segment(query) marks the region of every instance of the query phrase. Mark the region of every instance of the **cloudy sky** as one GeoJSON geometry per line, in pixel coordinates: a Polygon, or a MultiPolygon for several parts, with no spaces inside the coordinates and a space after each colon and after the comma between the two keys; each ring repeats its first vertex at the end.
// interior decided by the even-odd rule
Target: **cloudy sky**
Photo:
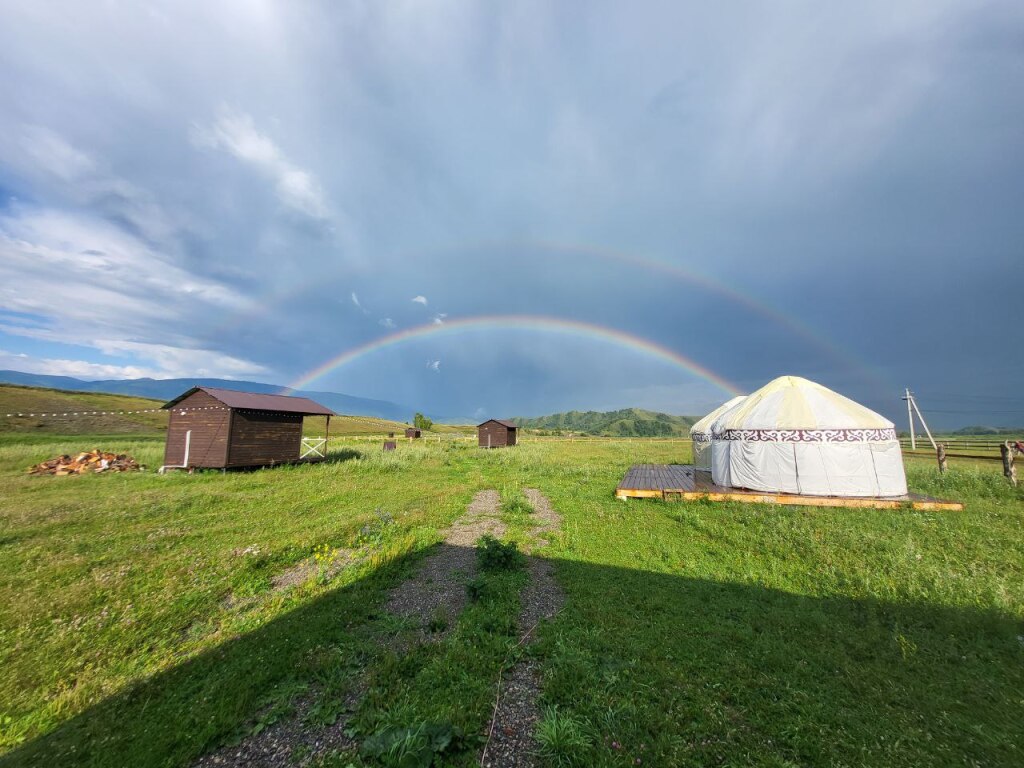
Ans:
{"type": "Polygon", "coordinates": [[[532,415],[572,408],[645,407],[696,414],[726,398],[725,383],[747,392],[781,373],[807,375],[897,418],[908,385],[939,424],[1024,424],[1024,9],[1020,2],[741,3],[447,2],[27,2],[0,0],[0,367],[89,378],[224,376],[390,399],[448,417],[532,415]]]}

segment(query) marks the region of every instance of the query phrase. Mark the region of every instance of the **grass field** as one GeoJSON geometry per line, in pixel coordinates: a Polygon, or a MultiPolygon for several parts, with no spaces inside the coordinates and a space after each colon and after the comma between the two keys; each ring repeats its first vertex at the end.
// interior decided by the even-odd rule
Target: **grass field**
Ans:
{"type": "MultiPolygon", "coordinates": [[[[490,715],[498,669],[517,640],[511,629],[521,577],[494,577],[488,601],[470,606],[444,640],[398,657],[380,640],[400,630],[381,609],[387,590],[403,580],[480,488],[501,490],[513,539],[528,516],[519,489],[539,487],[565,519],[562,531],[546,551],[567,594],[566,606],[531,648],[543,671],[543,742],[548,765],[763,765],[1021,765],[1024,755],[1024,494],[1004,484],[997,467],[959,464],[941,480],[928,460],[909,462],[911,489],[965,501],[962,514],[615,501],[612,490],[629,464],[689,460],[685,444],[653,441],[525,441],[515,449],[483,452],[467,441],[401,442],[393,455],[363,441],[336,442],[328,463],[245,473],[28,477],[26,466],[85,446],[130,453],[152,468],[161,462],[160,437],[5,435],[0,440],[0,761],[4,765],[185,766],[202,753],[288,716],[297,698],[316,691],[315,723],[333,723],[357,677],[371,681],[351,723],[359,740],[390,728],[442,723],[462,734],[445,753],[446,765],[473,765],[490,715]],[[322,568],[296,587],[275,589],[273,577],[320,552],[354,548],[362,557],[334,575],[322,568]]],[[[377,764],[377,759],[350,753],[328,764],[377,764]]]]}
{"type": "MultiPolygon", "coordinates": [[[[161,408],[165,401],[101,393],[79,392],[4,384],[0,384],[0,435],[31,435],[84,436],[130,435],[151,436],[166,432],[168,416],[161,408]]],[[[374,417],[341,415],[331,418],[330,433],[336,436],[382,436],[392,432],[400,436],[407,424],[374,417]]],[[[475,434],[474,427],[437,424],[428,434],[450,436],[475,434]]],[[[305,434],[321,436],[325,433],[325,419],[321,417],[307,417],[304,422],[305,434]]]]}

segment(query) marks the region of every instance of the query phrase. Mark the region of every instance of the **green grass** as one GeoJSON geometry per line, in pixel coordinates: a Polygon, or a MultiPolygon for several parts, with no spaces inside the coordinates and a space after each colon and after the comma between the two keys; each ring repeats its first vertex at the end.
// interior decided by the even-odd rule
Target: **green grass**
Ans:
{"type": "Polygon", "coordinates": [[[586,731],[590,729],[572,717],[560,712],[557,706],[551,706],[546,709],[537,727],[537,738],[542,756],[555,766],[585,765],[584,758],[591,746],[591,739],[586,731]]]}
{"type": "MultiPolygon", "coordinates": [[[[339,437],[346,436],[361,436],[381,438],[393,432],[396,439],[404,440],[404,431],[409,425],[399,422],[374,417],[341,415],[331,417],[330,428],[330,435],[339,437]]],[[[429,441],[436,440],[439,436],[448,437],[463,437],[476,435],[475,427],[458,425],[445,425],[435,424],[430,431],[424,431],[422,439],[429,441]]],[[[304,419],[304,433],[321,436],[325,433],[325,418],[311,416],[304,419]]]]}
{"type": "MultiPolygon", "coordinates": [[[[371,684],[351,723],[360,737],[398,751],[449,740],[439,755],[442,764],[471,765],[493,704],[497,672],[516,641],[512,627],[525,574],[517,570],[485,572],[484,598],[471,604],[442,640],[400,656],[383,650],[381,639],[397,629],[381,608],[388,588],[401,581],[481,488],[501,490],[510,539],[522,543],[532,514],[520,489],[538,487],[564,517],[563,532],[546,551],[567,593],[567,605],[533,648],[543,673],[541,741],[549,765],[853,765],[1019,765],[1024,747],[1024,494],[1005,485],[996,467],[961,465],[941,479],[928,461],[909,462],[912,489],[965,501],[962,514],[616,501],[612,491],[629,464],[689,460],[687,445],[654,441],[532,441],[508,450],[483,451],[462,440],[402,442],[393,454],[358,441],[339,443],[329,463],[244,473],[157,476],[152,472],[74,477],[29,477],[24,468],[59,453],[94,447],[131,454],[151,468],[162,460],[162,440],[128,435],[0,436],[0,752],[3,765],[187,765],[195,756],[287,715],[301,691],[320,692],[311,721],[322,725],[338,718],[346,692],[362,678],[371,684]],[[272,578],[325,548],[357,548],[361,559],[335,575],[275,591],[272,578]]],[[[340,756],[337,765],[387,762],[370,752],[340,756]]]]}

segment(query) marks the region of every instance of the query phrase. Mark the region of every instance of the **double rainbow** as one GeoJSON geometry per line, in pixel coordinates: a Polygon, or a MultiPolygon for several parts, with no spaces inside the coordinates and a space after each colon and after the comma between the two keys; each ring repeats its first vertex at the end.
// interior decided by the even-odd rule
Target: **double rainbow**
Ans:
{"type": "Polygon", "coordinates": [[[733,396],[739,394],[737,387],[728,380],[681,353],[655,342],[623,331],[587,322],[537,315],[488,315],[451,320],[441,324],[427,324],[399,331],[346,350],[300,376],[287,386],[286,391],[306,389],[314,382],[333,371],[381,350],[417,340],[455,335],[471,331],[525,331],[560,334],[592,339],[611,343],[664,361],[684,371],[688,374],[711,384],[733,396]]]}

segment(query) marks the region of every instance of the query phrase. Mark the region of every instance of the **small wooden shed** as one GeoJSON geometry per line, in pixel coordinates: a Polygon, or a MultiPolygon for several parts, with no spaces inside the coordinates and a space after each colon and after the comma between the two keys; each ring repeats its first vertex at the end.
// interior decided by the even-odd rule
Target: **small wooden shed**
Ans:
{"type": "Polygon", "coordinates": [[[170,412],[163,465],[168,468],[232,468],[266,466],[323,458],[326,452],[319,440],[304,447],[303,420],[306,415],[327,416],[327,433],[333,411],[307,398],[245,392],[212,387],[196,386],[164,405],[170,412]]]}
{"type": "Polygon", "coordinates": [[[478,425],[478,442],[480,447],[490,448],[507,447],[516,445],[517,439],[517,425],[507,420],[490,419],[478,425]]]}
{"type": "Polygon", "coordinates": [[[413,439],[421,438],[421,430],[417,428],[410,427],[405,429],[405,437],[413,439]]]}

